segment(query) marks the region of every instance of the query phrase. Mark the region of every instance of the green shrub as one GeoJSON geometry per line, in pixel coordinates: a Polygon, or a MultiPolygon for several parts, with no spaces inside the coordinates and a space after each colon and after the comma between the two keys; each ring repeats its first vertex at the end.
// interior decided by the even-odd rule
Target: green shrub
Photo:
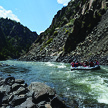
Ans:
{"type": "Polygon", "coordinates": [[[46,43],[46,45],[50,44],[53,40],[53,38],[50,38],[46,43]]]}
{"type": "Polygon", "coordinates": [[[71,35],[71,33],[68,33],[68,37],[72,36],[71,35]]]}
{"type": "Polygon", "coordinates": [[[72,25],[74,23],[75,19],[71,19],[70,22],[72,25]]]}
{"type": "Polygon", "coordinates": [[[44,45],[40,48],[40,52],[41,51],[49,44],[53,41],[53,38],[50,38],[47,42],[43,44],[44,45]]]}
{"type": "Polygon", "coordinates": [[[98,16],[101,17],[102,16],[101,13],[98,12],[98,16]]]}
{"type": "Polygon", "coordinates": [[[57,36],[58,32],[56,31],[54,31],[53,35],[56,36],[57,36]]]}
{"type": "Polygon", "coordinates": [[[69,33],[69,30],[67,30],[66,29],[65,34],[69,33]]]}
{"type": "Polygon", "coordinates": [[[45,43],[40,49],[41,52],[46,46],[45,43]]]}
{"type": "Polygon", "coordinates": [[[89,29],[91,26],[91,22],[88,26],[89,29]]]}

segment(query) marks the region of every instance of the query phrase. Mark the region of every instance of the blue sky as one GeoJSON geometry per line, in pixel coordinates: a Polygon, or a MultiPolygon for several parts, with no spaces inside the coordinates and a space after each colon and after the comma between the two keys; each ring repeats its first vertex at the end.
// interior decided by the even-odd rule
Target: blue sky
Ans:
{"type": "Polygon", "coordinates": [[[50,25],[54,16],[57,12],[58,10],[62,9],[62,7],[67,5],[70,0],[0,0],[0,17],[6,18],[7,17],[13,20],[17,20],[16,21],[21,23],[23,25],[27,27],[32,31],[36,31],[39,35],[39,33],[46,30],[50,25]]]}

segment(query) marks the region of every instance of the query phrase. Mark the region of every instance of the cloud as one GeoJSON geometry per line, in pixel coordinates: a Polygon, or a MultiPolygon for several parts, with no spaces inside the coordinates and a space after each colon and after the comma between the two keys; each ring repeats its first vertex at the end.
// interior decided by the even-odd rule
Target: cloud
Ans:
{"type": "Polygon", "coordinates": [[[60,4],[64,4],[62,5],[67,6],[68,2],[72,0],[58,0],[56,1],[60,4]]]}
{"type": "Polygon", "coordinates": [[[39,34],[43,33],[45,31],[40,31],[39,34]]]}
{"type": "Polygon", "coordinates": [[[9,18],[18,22],[20,22],[20,21],[17,16],[13,14],[11,10],[8,10],[4,9],[1,5],[0,8],[0,17],[7,18],[9,18]]]}

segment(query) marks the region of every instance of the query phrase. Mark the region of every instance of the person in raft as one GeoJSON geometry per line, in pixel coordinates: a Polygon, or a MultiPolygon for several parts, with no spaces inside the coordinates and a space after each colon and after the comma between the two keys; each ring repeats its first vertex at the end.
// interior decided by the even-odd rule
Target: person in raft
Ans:
{"type": "Polygon", "coordinates": [[[89,66],[89,63],[86,59],[85,64],[85,66],[89,66]]]}
{"type": "Polygon", "coordinates": [[[91,61],[90,63],[86,60],[85,62],[79,63],[78,61],[74,63],[74,62],[71,63],[72,67],[76,67],[81,66],[86,67],[87,66],[94,67],[95,65],[99,65],[99,63],[96,59],[95,62],[91,61]]]}
{"type": "Polygon", "coordinates": [[[99,63],[96,59],[95,61],[95,65],[99,65],[99,63]]]}
{"type": "Polygon", "coordinates": [[[94,62],[92,60],[90,63],[90,67],[94,67],[94,62]]]}
{"type": "Polygon", "coordinates": [[[71,63],[72,67],[77,67],[82,65],[77,61],[75,63],[73,62],[71,63]]]}
{"type": "Polygon", "coordinates": [[[76,63],[72,62],[71,65],[72,67],[76,67],[73,65],[76,63]]]}

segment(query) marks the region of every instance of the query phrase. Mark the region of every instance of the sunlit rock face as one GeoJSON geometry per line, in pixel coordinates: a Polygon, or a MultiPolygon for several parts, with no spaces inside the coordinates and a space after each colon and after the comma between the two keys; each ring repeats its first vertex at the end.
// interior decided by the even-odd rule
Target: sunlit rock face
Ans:
{"type": "Polygon", "coordinates": [[[107,26],[104,25],[107,23],[107,20],[104,21],[104,19],[107,19],[107,11],[108,1],[106,0],[71,0],[66,7],[64,7],[60,10],[57,13],[54,17],[50,26],[46,31],[40,34],[38,38],[32,45],[30,48],[30,51],[25,55],[20,58],[20,60],[27,60],[46,61],[60,61],[69,62],[73,60],[75,58],[84,59],[90,59],[94,57],[94,59],[97,55],[99,59],[100,55],[102,57],[106,57],[107,55],[107,50],[106,45],[107,47],[107,43],[106,41],[104,45],[100,42],[103,41],[104,43],[104,41],[107,37],[106,32],[107,34],[107,26]],[[99,53],[104,51],[100,50],[105,48],[104,53],[99,53]],[[101,41],[97,40],[100,39],[101,41]],[[105,31],[102,30],[106,29],[105,30],[105,31]]]}

